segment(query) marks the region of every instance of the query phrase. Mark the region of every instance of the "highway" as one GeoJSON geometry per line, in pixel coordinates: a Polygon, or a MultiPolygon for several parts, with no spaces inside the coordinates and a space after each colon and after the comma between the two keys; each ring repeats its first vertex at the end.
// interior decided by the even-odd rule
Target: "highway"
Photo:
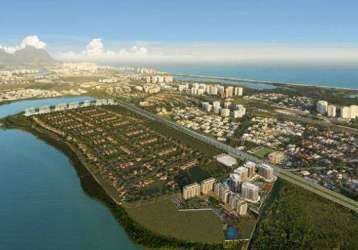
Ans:
{"type": "MultiPolygon", "coordinates": [[[[262,160],[245,152],[220,142],[212,138],[182,126],[174,122],[164,118],[158,116],[135,105],[127,102],[118,100],[119,105],[148,119],[162,123],[168,126],[194,138],[202,142],[206,143],[215,147],[233,156],[241,159],[246,160],[252,161],[258,163],[262,163],[262,160]]],[[[354,211],[358,213],[358,202],[355,201],[343,195],[325,188],[317,184],[310,182],[299,176],[295,175],[287,170],[281,168],[270,164],[269,165],[273,167],[275,174],[279,177],[289,182],[299,186],[305,189],[341,205],[354,211]]]]}

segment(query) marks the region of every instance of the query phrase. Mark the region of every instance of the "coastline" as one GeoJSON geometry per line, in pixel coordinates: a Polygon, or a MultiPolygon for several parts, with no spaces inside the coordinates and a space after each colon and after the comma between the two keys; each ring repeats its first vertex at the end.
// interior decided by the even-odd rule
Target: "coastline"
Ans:
{"type": "Polygon", "coordinates": [[[223,80],[240,82],[246,82],[256,84],[254,83],[281,86],[287,86],[308,87],[312,87],[328,89],[342,90],[357,91],[358,91],[358,88],[335,87],[333,86],[325,85],[321,85],[313,83],[295,83],[287,82],[273,81],[263,80],[247,79],[243,79],[235,77],[214,76],[210,75],[193,74],[177,73],[172,73],[173,76],[188,77],[203,79],[223,80]]]}
{"type": "Polygon", "coordinates": [[[77,154],[75,149],[69,143],[65,142],[57,135],[37,126],[31,121],[27,120],[27,124],[16,119],[19,115],[3,118],[4,124],[3,129],[18,129],[32,134],[59,150],[69,158],[76,171],[81,183],[81,186],[88,195],[100,201],[109,209],[116,220],[123,228],[133,243],[146,248],[159,248],[188,249],[223,249],[223,244],[214,244],[198,242],[191,242],[177,239],[173,237],[158,234],[151,231],[136,222],[129,216],[121,204],[120,200],[116,197],[114,192],[111,192],[110,187],[98,176],[95,173],[88,164],[84,163],[80,156],[77,154]],[[13,119],[15,116],[15,122],[13,119]]]}

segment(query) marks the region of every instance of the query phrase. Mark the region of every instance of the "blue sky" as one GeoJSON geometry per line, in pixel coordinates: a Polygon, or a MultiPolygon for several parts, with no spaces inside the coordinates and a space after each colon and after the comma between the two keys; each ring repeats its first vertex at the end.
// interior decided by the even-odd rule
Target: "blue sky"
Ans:
{"type": "Polygon", "coordinates": [[[0,12],[0,44],[9,46],[20,42],[25,36],[36,35],[47,44],[47,48],[51,51],[59,50],[64,51],[80,51],[94,38],[100,38],[107,48],[117,49],[122,46],[161,44],[172,49],[177,45],[182,49],[185,45],[200,44],[228,45],[233,44],[260,44],[261,48],[265,44],[282,44],[286,47],[326,46],[337,47],[357,47],[358,39],[358,16],[356,12],[358,8],[357,1],[298,0],[284,1],[273,0],[259,1],[250,1],[228,0],[224,1],[196,0],[167,1],[149,0],[106,1],[74,0],[19,0],[15,1],[2,1],[0,12]]]}

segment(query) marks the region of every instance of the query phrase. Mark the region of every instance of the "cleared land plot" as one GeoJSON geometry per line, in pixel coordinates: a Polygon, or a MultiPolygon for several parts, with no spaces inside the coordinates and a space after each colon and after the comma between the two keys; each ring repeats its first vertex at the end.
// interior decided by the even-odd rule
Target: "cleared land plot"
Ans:
{"type": "Polygon", "coordinates": [[[125,205],[125,208],[129,215],[136,221],[154,232],[165,235],[173,236],[179,239],[191,241],[196,241],[214,243],[221,243],[224,239],[223,226],[219,218],[211,211],[198,211],[182,212],[178,211],[169,197],[165,196],[151,201],[147,201],[140,203],[125,205]]]}

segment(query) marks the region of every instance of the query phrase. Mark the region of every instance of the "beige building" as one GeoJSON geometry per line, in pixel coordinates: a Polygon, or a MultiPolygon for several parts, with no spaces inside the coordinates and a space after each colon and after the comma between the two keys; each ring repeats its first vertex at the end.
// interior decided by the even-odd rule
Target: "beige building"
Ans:
{"type": "Polygon", "coordinates": [[[240,182],[243,182],[247,180],[248,178],[248,168],[244,167],[239,167],[235,169],[234,172],[234,173],[239,175],[240,182]]]}
{"type": "Polygon", "coordinates": [[[241,202],[238,202],[236,206],[236,210],[237,214],[241,216],[245,216],[247,213],[248,206],[247,202],[243,201],[239,201],[241,202]]]}
{"type": "Polygon", "coordinates": [[[230,116],[230,109],[226,108],[222,108],[220,111],[221,116],[226,117],[230,116]]]}
{"type": "Polygon", "coordinates": [[[194,184],[187,185],[183,187],[183,198],[186,200],[195,197],[200,196],[200,189],[201,189],[199,184],[197,183],[192,183],[194,184]]]}
{"type": "Polygon", "coordinates": [[[327,111],[327,115],[330,117],[336,117],[336,106],[334,105],[328,105],[327,111]]]}
{"type": "Polygon", "coordinates": [[[347,106],[341,107],[340,112],[341,118],[348,119],[353,119],[357,117],[358,117],[358,105],[350,105],[352,106],[347,106]]]}
{"type": "Polygon", "coordinates": [[[243,88],[241,87],[235,87],[234,91],[234,95],[237,96],[242,96],[243,94],[243,88]]]}
{"type": "Polygon", "coordinates": [[[229,196],[231,192],[230,193],[229,187],[225,186],[223,183],[215,183],[214,186],[214,193],[218,200],[224,203],[225,204],[229,202],[229,196]]]}
{"type": "Polygon", "coordinates": [[[234,92],[234,88],[231,86],[227,87],[226,87],[224,91],[224,96],[225,98],[232,97],[234,92]]]}
{"type": "Polygon", "coordinates": [[[210,178],[203,180],[201,183],[201,193],[204,195],[208,194],[209,192],[213,191],[215,182],[216,182],[216,179],[214,178],[210,178]]]}
{"type": "Polygon", "coordinates": [[[285,158],[285,154],[282,152],[277,151],[270,153],[268,156],[269,161],[273,164],[279,164],[283,162],[285,158]]]}
{"type": "Polygon", "coordinates": [[[256,172],[256,163],[249,161],[245,163],[244,166],[244,167],[248,169],[248,178],[250,179],[255,176],[256,172]]]}

